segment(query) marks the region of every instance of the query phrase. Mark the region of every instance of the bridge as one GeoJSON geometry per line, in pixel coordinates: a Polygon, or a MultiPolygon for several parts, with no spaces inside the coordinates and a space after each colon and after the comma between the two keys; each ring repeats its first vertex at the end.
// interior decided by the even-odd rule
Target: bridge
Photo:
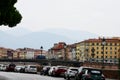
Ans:
{"type": "Polygon", "coordinates": [[[79,67],[84,64],[81,62],[76,61],[64,60],[58,60],[44,59],[0,59],[0,62],[7,62],[12,63],[10,62],[15,63],[25,63],[23,64],[30,63],[36,63],[42,65],[52,65],[53,66],[58,65],[71,66],[79,67]]]}

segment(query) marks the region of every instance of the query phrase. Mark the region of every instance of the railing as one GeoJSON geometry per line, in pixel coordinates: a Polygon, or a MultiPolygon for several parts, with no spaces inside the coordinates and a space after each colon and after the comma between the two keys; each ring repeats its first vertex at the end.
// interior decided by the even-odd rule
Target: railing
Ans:
{"type": "Polygon", "coordinates": [[[60,60],[56,60],[42,59],[0,59],[0,62],[32,62],[41,64],[52,65],[61,65],[70,66],[74,66],[79,67],[83,65],[83,62],[73,61],[68,61],[60,60]]]}

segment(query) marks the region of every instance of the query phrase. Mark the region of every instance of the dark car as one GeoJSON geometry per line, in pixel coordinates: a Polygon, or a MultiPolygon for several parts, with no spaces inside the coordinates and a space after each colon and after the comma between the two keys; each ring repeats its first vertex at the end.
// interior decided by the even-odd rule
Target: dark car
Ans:
{"type": "Polygon", "coordinates": [[[77,73],[75,75],[75,80],[81,80],[83,73],[84,70],[87,70],[92,67],[88,67],[82,66],[80,68],[79,66],[77,73]]]}
{"type": "Polygon", "coordinates": [[[15,70],[16,65],[12,63],[10,64],[6,67],[6,71],[14,72],[15,70]]]}
{"type": "Polygon", "coordinates": [[[102,75],[102,70],[96,69],[91,69],[93,68],[82,71],[83,72],[81,80],[105,80],[105,78],[103,74],[102,75]]]}
{"type": "Polygon", "coordinates": [[[48,72],[49,71],[51,66],[44,66],[42,70],[40,72],[41,75],[49,75],[48,72]]]}

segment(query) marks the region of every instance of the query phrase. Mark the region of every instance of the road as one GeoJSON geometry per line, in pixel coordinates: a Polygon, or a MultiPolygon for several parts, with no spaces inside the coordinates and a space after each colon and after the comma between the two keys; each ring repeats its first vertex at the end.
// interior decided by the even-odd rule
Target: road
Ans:
{"type": "Polygon", "coordinates": [[[42,76],[38,74],[25,74],[21,73],[7,72],[0,72],[0,80],[65,80],[62,78],[52,77],[46,76],[42,76]]]}
{"type": "MultiPolygon", "coordinates": [[[[44,76],[37,74],[29,74],[21,73],[7,72],[0,72],[0,80],[65,80],[62,78],[56,77],[44,76]]],[[[108,80],[113,80],[111,79],[105,79],[108,80]]]]}

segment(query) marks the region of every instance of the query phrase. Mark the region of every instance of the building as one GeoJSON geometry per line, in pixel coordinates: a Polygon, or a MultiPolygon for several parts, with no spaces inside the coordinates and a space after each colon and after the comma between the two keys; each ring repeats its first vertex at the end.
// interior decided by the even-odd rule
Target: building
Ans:
{"type": "Polygon", "coordinates": [[[52,48],[48,50],[48,51],[49,56],[50,54],[49,59],[53,59],[64,60],[67,58],[67,46],[65,42],[58,42],[60,43],[55,43],[53,47],[52,48]]]}
{"type": "Polygon", "coordinates": [[[67,56],[67,60],[76,61],[76,55],[75,57],[76,54],[75,49],[76,51],[76,47],[75,44],[70,44],[72,45],[67,45],[66,52],[67,56]]]}
{"type": "Polygon", "coordinates": [[[118,61],[119,56],[120,58],[120,51],[119,53],[120,49],[120,38],[115,38],[115,37],[113,38],[106,38],[105,40],[105,44],[103,47],[102,42],[102,38],[95,39],[91,39],[85,40],[81,42],[76,45],[76,58],[77,56],[79,60],[82,61],[82,60],[87,61],[102,62],[103,62],[104,59],[104,62],[109,63],[117,63],[118,61]],[[85,55],[82,55],[83,54],[85,55]]]}
{"type": "Polygon", "coordinates": [[[7,49],[3,47],[0,47],[0,58],[2,59],[7,58],[7,49]]]}
{"type": "Polygon", "coordinates": [[[76,57],[77,61],[79,61],[83,62],[87,60],[88,58],[88,51],[87,53],[88,47],[88,43],[87,45],[86,41],[82,41],[78,43],[76,43],[76,57]]]}

